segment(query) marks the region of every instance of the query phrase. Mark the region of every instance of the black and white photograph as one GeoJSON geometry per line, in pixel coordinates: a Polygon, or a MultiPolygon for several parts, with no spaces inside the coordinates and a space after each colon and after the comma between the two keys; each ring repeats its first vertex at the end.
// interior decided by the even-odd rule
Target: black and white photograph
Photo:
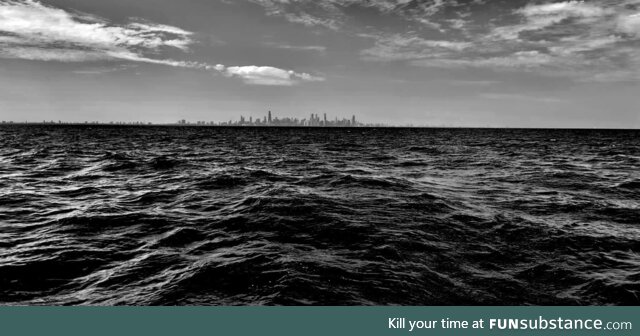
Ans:
{"type": "Polygon", "coordinates": [[[640,306],[640,0],[0,0],[0,306],[640,306]]]}

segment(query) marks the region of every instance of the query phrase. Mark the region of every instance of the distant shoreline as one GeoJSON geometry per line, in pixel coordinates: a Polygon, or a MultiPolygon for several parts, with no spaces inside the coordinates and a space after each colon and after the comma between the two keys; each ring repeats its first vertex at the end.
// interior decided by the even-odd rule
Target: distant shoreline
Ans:
{"type": "Polygon", "coordinates": [[[169,127],[192,128],[228,128],[261,129],[278,128],[282,129],[286,128],[293,129],[475,129],[498,130],[582,130],[605,131],[609,130],[622,131],[640,131],[640,128],[585,128],[577,127],[573,128],[569,127],[509,127],[471,126],[416,126],[404,125],[400,126],[390,125],[370,125],[348,126],[306,126],[284,125],[209,125],[187,124],[148,124],[122,123],[118,124],[102,123],[48,123],[26,122],[2,122],[0,126],[38,126],[61,127],[69,126],[80,127],[138,127],[142,128],[149,127],[169,127]]]}

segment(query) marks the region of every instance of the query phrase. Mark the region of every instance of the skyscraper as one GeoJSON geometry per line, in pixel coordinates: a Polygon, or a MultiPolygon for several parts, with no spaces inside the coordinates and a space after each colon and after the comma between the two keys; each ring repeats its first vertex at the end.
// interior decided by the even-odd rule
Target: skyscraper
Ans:
{"type": "Polygon", "coordinates": [[[272,115],[270,110],[268,113],[268,124],[271,124],[272,122],[272,115]]]}

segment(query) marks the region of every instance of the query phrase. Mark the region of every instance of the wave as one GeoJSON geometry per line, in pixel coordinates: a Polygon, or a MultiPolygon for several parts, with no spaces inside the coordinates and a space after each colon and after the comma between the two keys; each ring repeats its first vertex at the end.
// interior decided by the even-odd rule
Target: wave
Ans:
{"type": "Polygon", "coordinates": [[[370,129],[347,132],[335,129],[272,129],[160,127],[71,127],[1,126],[0,131],[0,254],[0,305],[524,305],[639,305],[640,241],[637,163],[640,153],[638,131],[370,129]]]}

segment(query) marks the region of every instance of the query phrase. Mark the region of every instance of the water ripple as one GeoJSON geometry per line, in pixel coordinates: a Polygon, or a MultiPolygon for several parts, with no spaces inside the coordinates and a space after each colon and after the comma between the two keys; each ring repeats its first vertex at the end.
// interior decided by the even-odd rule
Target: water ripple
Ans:
{"type": "Polygon", "coordinates": [[[0,304],[119,305],[352,305],[548,304],[575,305],[601,304],[640,304],[640,134],[636,131],[409,129],[343,129],[25,126],[0,126],[0,304]]]}

